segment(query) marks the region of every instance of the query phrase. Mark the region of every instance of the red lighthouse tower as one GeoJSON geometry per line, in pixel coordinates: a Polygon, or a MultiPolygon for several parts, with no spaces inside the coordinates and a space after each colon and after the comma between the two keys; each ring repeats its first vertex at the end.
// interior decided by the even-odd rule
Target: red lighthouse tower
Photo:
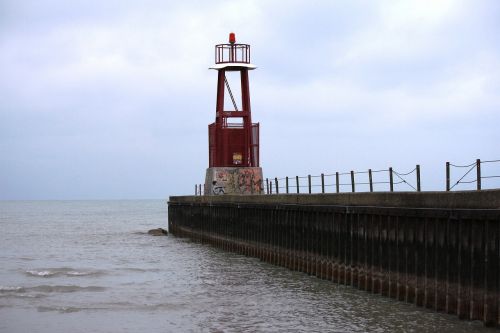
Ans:
{"type": "Polygon", "coordinates": [[[257,67],[250,63],[250,45],[236,43],[235,34],[230,32],[228,44],[219,44],[215,46],[215,65],[210,68],[218,71],[216,110],[216,117],[215,122],[209,125],[209,167],[206,174],[205,187],[205,194],[256,194],[262,192],[262,171],[259,165],[259,123],[252,123],[250,102],[249,81],[248,71],[257,67]],[[239,76],[241,96],[234,96],[226,76],[226,72],[236,72],[239,76]],[[226,96],[231,101],[230,105],[225,105],[226,96]]]}

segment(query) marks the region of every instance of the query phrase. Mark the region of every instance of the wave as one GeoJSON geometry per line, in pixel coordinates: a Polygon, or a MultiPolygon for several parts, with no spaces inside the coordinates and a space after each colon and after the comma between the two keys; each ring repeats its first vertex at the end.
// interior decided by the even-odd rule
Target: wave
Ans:
{"type": "Polygon", "coordinates": [[[56,272],[50,271],[31,270],[30,270],[29,270],[25,272],[27,275],[36,276],[45,277],[52,276],[56,275],[56,272]]]}
{"type": "Polygon", "coordinates": [[[4,298],[5,299],[10,298],[29,299],[42,298],[47,296],[48,295],[37,293],[0,293],[0,298],[4,298]]]}
{"type": "Polygon", "coordinates": [[[54,268],[34,269],[25,271],[25,274],[29,276],[48,278],[48,277],[65,276],[71,277],[86,276],[95,276],[104,274],[104,272],[100,270],[79,270],[71,268],[65,267],[60,268],[54,268]]]}
{"type": "Polygon", "coordinates": [[[106,309],[121,310],[135,310],[139,311],[172,310],[177,310],[181,307],[189,307],[189,304],[167,303],[155,303],[145,304],[141,302],[139,303],[132,302],[126,301],[121,302],[112,302],[102,303],[106,309]]]}
{"type": "Polygon", "coordinates": [[[25,288],[23,287],[17,286],[11,287],[13,286],[0,286],[0,293],[6,293],[21,292],[25,292],[25,288]]]}
{"type": "Polygon", "coordinates": [[[106,290],[106,287],[96,286],[88,286],[84,287],[75,285],[56,285],[52,286],[48,285],[39,285],[41,286],[30,287],[32,288],[25,288],[30,291],[34,291],[46,293],[60,293],[83,292],[100,292],[106,290]]]}
{"type": "Polygon", "coordinates": [[[40,285],[31,287],[13,286],[0,286],[0,295],[5,297],[11,295],[11,296],[28,297],[40,297],[40,294],[30,294],[30,292],[45,293],[60,293],[83,292],[100,292],[106,290],[106,287],[96,286],[88,286],[66,285],[40,285]]]}
{"type": "Polygon", "coordinates": [[[123,271],[138,272],[159,272],[162,270],[158,268],[144,268],[130,267],[126,267],[124,268],[120,268],[118,269],[123,271]]]}
{"type": "Polygon", "coordinates": [[[37,308],[38,312],[53,312],[53,311],[61,313],[71,313],[78,312],[83,310],[87,310],[85,308],[73,307],[58,307],[44,306],[40,306],[37,308]]]}

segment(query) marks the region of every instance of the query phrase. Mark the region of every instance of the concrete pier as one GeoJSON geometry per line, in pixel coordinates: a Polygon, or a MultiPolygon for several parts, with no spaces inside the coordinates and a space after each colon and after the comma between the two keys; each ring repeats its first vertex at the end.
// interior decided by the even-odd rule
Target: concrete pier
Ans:
{"type": "Polygon", "coordinates": [[[500,326],[500,190],[455,192],[394,192],[325,194],[317,195],[268,195],[171,197],[169,203],[169,231],[176,236],[187,237],[231,251],[259,258],[267,262],[354,287],[438,311],[454,314],[463,319],[480,320],[489,326],[500,326]]]}

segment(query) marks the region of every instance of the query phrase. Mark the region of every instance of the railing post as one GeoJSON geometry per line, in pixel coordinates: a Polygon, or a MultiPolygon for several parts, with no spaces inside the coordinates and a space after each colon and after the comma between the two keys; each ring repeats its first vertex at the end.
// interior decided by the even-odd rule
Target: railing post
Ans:
{"type": "Polygon", "coordinates": [[[288,195],[289,191],[289,179],[287,175],[285,179],[286,179],[286,192],[288,195]]]}
{"type": "Polygon", "coordinates": [[[373,192],[373,184],[372,175],[372,171],[370,168],[368,171],[369,180],[369,184],[370,192],[373,192]]]}
{"type": "Polygon", "coordinates": [[[195,197],[197,194],[197,189],[198,191],[197,187],[197,184],[195,184],[195,197]]]}
{"type": "Polygon", "coordinates": [[[296,176],[296,193],[298,194],[300,193],[299,182],[299,178],[300,177],[296,176]]]}
{"type": "Polygon", "coordinates": [[[417,186],[417,191],[419,192],[421,191],[420,174],[420,165],[416,165],[416,170],[417,186]]]}
{"type": "Polygon", "coordinates": [[[201,197],[201,184],[199,184],[199,194],[201,197]]]}
{"type": "Polygon", "coordinates": [[[269,194],[272,194],[273,193],[272,188],[273,188],[272,183],[272,179],[271,182],[269,184],[269,194]]]}
{"type": "Polygon", "coordinates": [[[478,159],[476,160],[477,178],[477,190],[481,190],[481,163],[480,159],[478,159]]]}
{"type": "Polygon", "coordinates": [[[393,192],[394,190],[393,174],[393,170],[392,167],[389,167],[389,172],[390,188],[390,192],[393,192]]]}
{"type": "Polygon", "coordinates": [[[446,162],[446,191],[450,191],[450,162],[446,162]]]}
{"type": "Polygon", "coordinates": [[[275,184],[276,194],[279,194],[279,186],[277,177],[275,177],[275,184]]]}
{"type": "Polygon", "coordinates": [[[340,191],[339,176],[339,172],[336,172],[336,193],[339,193],[340,191]]]}
{"type": "Polygon", "coordinates": [[[355,182],[354,175],[354,171],[352,171],[350,172],[351,176],[351,182],[352,192],[355,192],[355,182]]]}
{"type": "Polygon", "coordinates": [[[322,193],[325,193],[325,188],[324,179],[324,175],[322,172],[321,177],[321,181],[322,193]]]}
{"type": "Polygon", "coordinates": [[[308,191],[310,195],[312,192],[311,179],[311,175],[308,175],[308,191]]]}

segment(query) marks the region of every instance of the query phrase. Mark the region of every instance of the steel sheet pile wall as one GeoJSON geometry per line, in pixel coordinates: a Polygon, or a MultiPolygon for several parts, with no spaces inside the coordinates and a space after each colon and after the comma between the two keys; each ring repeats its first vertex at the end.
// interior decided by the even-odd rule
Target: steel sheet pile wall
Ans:
{"type": "Polygon", "coordinates": [[[439,311],[455,314],[464,319],[481,320],[487,325],[500,326],[499,291],[500,237],[500,209],[470,209],[466,210],[329,206],[262,204],[214,203],[195,203],[169,202],[169,229],[176,236],[189,237],[224,249],[259,258],[264,261],[379,294],[439,311]]]}

